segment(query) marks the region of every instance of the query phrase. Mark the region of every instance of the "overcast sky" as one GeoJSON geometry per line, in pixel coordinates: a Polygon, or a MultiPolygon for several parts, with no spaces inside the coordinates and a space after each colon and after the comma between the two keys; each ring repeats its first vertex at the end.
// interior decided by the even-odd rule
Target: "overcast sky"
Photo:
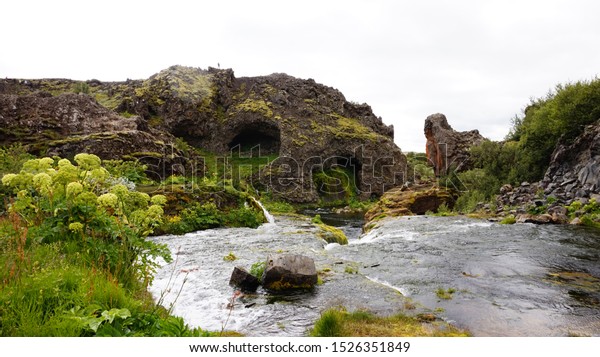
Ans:
{"type": "Polygon", "coordinates": [[[542,97],[558,83],[593,79],[600,71],[600,1],[588,0],[417,1],[306,0],[298,1],[185,1],[181,0],[151,1],[104,0],[100,1],[20,0],[1,2],[0,7],[0,77],[95,79],[106,81],[145,78],[174,64],[205,68],[209,66],[233,69],[237,77],[264,75],[280,71],[300,78],[309,78],[338,89],[350,100],[371,105],[376,115],[395,127],[395,142],[405,151],[424,151],[423,121],[431,113],[443,112],[456,130],[479,129],[484,136],[498,140],[507,134],[512,116],[519,114],[532,97],[542,97]]]}

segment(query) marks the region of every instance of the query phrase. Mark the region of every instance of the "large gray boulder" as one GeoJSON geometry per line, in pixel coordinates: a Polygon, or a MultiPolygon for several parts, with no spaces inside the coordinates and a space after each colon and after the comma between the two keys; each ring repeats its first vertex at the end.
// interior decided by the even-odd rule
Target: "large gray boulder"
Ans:
{"type": "Polygon", "coordinates": [[[276,291],[300,289],[308,289],[312,288],[316,285],[318,278],[314,260],[308,257],[300,255],[281,255],[270,255],[267,260],[265,270],[262,279],[262,284],[265,289],[276,291]]]}

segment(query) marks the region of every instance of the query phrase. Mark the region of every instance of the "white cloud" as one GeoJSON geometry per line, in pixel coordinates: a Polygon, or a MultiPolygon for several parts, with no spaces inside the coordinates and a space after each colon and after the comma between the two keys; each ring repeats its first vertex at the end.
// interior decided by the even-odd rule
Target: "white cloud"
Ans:
{"type": "Polygon", "coordinates": [[[359,1],[187,1],[181,0],[149,1],[105,0],[100,2],[23,0],[1,3],[3,42],[0,57],[0,76],[25,78],[64,77],[79,79],[123,80],[127,78],[145,78],[173,64],[201,67],[217,66],[233,68],[237,76],[251,76],[282,72],[302,78],[310,78],[341,90],[349,100],[369,103],[384,122],[395,125],[396,141],[404,151],[424,151],[423,121],[428,114],[443,112],[456,130],[479,129],[484,136],[500,140],[508,131],[511,118],[526,105],[530,97],[542,96],[557,83],[591,78],[598,74],[600,22],[596,20],[600,4],[592,0],[505,1],[359,1]]]}

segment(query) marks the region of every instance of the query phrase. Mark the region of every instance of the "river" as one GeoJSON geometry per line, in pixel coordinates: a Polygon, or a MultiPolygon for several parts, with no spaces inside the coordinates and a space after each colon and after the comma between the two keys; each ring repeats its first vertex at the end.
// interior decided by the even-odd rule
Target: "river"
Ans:
{"type": "Polygon", "coordinates": [[[354,217],[347,218],[320,212],[324,221],[341,227],[349,237],[349,245],[327,244],[315,236],[317,231],[308,218],[276,216],[274,223],[263,224],[258,229],[236,228],[212,229],[179,236],[162,236],[153,238],[167,244],[173,253],[174,262],[161,266],[150,289],[155,298],[191,325],[210,330],[235,330],[250,336],[304,336],[321,312],[328,307],[343,306],[350,310],[366,309],[378,314],[430,312],[442,319],[469,330],[474,336],[600,336],[600,231],[583,227],[523,224],[505,225],[461,217],[440,217],[418,216],[386,219],[368,234],[360,235],[361,222],[354,217]],[[270,295],[262,290],[233,299],[234,289],[227,284],[234,266],[250,267],[255,262],[264,261],[269,253],[303,254],[313,258],[324,282],[313,291],[283,296],[270,295]],[[230,253],[238,258],[234,261],[223,260],[230,253]]]}

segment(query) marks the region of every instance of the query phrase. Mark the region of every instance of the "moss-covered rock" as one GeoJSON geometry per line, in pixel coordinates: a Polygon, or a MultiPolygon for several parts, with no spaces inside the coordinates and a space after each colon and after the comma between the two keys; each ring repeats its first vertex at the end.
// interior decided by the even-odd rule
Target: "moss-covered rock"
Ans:
{"type": "Polygon", "coordinates": [[[262,278],[262,284],[265,289],[275,291],[281,291],[303,289],[311,289],[317,284],[318,276],[313,259],[300,255],[289,255],[275,254],[269,256],[266,262],[266,266],[262,278]]]}
{"type": "MultiPolygon", "coordinates": [[[[316,83],[313,79],[304,80],[281,74],[258,77],[235,78],[232,69],[203,69],[180,66],[172,66],[144,80],[128,80],[124,82],[76,81],[61,79],[24,80],[0,79],[0,145],[19,141],[29,144],[40,153],[46,153],[49,144],[55,152],[88,147],[101,155],[110,153],[109,148],[117,147],[118,156],[161,152],[154,144],[144,147],[132,147],[128,154],[120,151],[127,145],[115,146],[123,136],[111,137],[117,132],[129,132],[130,139],[135,131],[147,133],[168,145],[177,137],[189,146],[229,158],[233,151],[253,158],[261,155],[280,156],[252,178],[252,186],[272,192],[274,198],[295,202],[319,202],[323,193],[313,181],[314,173],[341,168],[351,173],[350,187],[344,189],[363,198],[380,195],[385,191],[404,182],[406,175],[406,158],[393,141],[393,128],[384,124],[368,105],[348,102],[339,90],[316,83]]],[[[134,141],[149,143],[144,134],[134,141]]],[[[195,151],[175,152],[175,156],[195,151]]]]}
{"type": "Polygon", "coordinates": [[[316,226],[321,230],[317,234],[320,238],[324,240],[328,243],[336,243],[342,245],[348,244],[348,240],[346,235],[341,229],[322,223],[317,223],[316,226]]]}
{"type": "Polygon", "coordinates": [[[436,213],[441,206],[447,207],[451,208],[456,200],[456,194],[447,188],[436,186],[427,185],[423,186],[415,186],[411,188],[402,187],[390,190],[384,194],[378,202],[370,209],[365,213],[365,231],[374,227],[374,223],[382,218],[411,215],[422,215],[428,212],[436,213]]]}

